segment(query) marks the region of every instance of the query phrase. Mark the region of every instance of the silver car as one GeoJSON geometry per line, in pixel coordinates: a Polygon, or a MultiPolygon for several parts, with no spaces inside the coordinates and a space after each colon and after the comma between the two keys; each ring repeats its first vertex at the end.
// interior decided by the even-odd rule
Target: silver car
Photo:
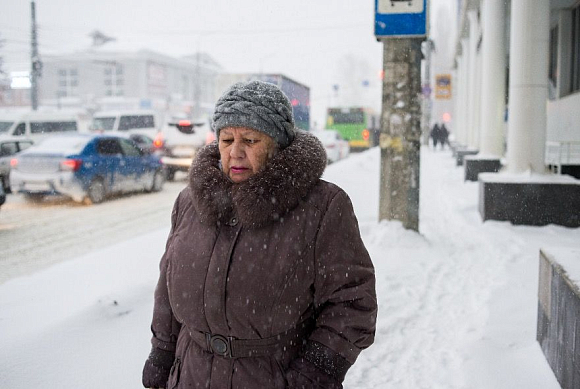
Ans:
{"type": "Polygon", "coordinates": [[[0,136],[0,184],[3,188],[5,193],[10,193],[10,187],[9,180],[10,172],[10,161],[15,155],[33,145],[33,141],[22,137],[10,136],[0,136]]]}

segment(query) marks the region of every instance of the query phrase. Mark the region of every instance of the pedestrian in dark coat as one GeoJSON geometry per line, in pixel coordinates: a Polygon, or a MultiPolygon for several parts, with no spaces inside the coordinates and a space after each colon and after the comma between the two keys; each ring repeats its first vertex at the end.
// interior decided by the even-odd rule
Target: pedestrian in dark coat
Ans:
{"type": "Polygon", "coordinates": [[[172,226],[160,267],[160,278],[156,289],[152,326],[152,349],[143,371],[144,387],[233,389],[284,388],[341,388],[344,376],[361,351],[373,343],[377,310],[373,265],[361,239],[356,218],[349,198],[341,188],[320,179],[326,165],[326,156],[322,145],[313,135],[295,129],[290,101],[274,84],[253,81],[233,85],[217,102],[213,123],[219,140],[201,149],[189,172],[189,186],[178,195],[172,214],[172,226]]]}
{"type": "Polygon", "coordinates": [[[442,149],[444,149],[445,145],[448,144],[449,140],[449,132],[446,127],[444,123],[443,123],[440,128],[440,141],[442,149]]]}
{"type": "Polygon", "coordinates": [[[430,135],[433,140],[433,148],[436,149],[438,144],[441,140],[441,129],[437,123],[433,126],[433,128],[430,135]]]}

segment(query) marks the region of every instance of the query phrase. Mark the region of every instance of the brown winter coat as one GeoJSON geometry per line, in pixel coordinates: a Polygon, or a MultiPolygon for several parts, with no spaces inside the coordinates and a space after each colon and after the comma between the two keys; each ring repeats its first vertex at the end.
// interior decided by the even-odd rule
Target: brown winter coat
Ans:
{"type": "Polygon", "coordinates": [[[325,151],[315,137],[300,132],[294,142],[274,156],[263,171],[240,184],[232,184],[220,170],[218,146],[214,143],[201,150],[190,171],[190,184],[178,197],[172,215],[172,227],[160,268],[160,278],[156,289],[152,331],[153,350],[144,370],[144,384],[162,386],[168,376],[167,388],[255,389],[260,388],[340,388],[344,375],[361,351],[373,342],[377,307],[376,303],[374,269],[361,239],[356,219],[348,195],[338,187],[320,179],[326,163],[325,151]],[[209,333],[240,339],[262,339],[272,337],[298,327],[302,333],[299,340],[285,344],[271,355],[230,358],[210,353],[199,334],[209,333]]]}

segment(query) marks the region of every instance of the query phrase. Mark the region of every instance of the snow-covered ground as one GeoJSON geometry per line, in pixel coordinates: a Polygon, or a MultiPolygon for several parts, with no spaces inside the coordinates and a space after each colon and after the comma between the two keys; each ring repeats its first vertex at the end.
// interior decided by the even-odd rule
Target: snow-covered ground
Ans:
{"type": "MultiPolygon", "coordinates": [[[[420,234],[405,230],[396,222],[378,222],[379,150],[374,149],[329,166],[324,177],[340,185],[350,194],[358,216],[363,237],[376,267],[379,317],[375,344],[363,353],[346,378],[345,388],[533,388],[549,389],[559,387],[535,339],[539,248],[580,247],[580,230],[555,226],[539,227],[514,226],[504,222],[482,222],[477,211],[477,183],[463,182],[463,172],[447,152],[422,151],[420,234]]],[[[149,351],[149,328],[158,263],[168,231],[167,227],[55,265],[35,274],[12,279],[0,286],[0,388],[139,388],[142,365],[149,351]]]]}

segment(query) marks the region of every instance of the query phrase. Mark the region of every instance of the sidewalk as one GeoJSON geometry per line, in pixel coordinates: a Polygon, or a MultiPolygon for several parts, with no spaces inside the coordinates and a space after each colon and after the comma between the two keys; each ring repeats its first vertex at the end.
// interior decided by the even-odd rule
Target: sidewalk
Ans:
{"type": "Polygon", "coordinates": [[[344,187],[351,196],[360,221],[364,239],[376,266],[379,309],[376,343],[361,355],[360,359],[347,377],[344,388],[526,388],[551,389],[559,386],[536,341],[537,290],[539,249],[543,247],[580,246],[580,230],[556,226],[538,227],[514,226],[505,222],[482,222],[478,212],[478,183],[463,181],[464,169],[456,167],[450,151],[435,151],[424,148],[421,155],[420,235],[403,229],[399,223],[392,222],[377,224],[379,149],[353,156],[342,165],[330,166],[324,177],[344,187]]]}

